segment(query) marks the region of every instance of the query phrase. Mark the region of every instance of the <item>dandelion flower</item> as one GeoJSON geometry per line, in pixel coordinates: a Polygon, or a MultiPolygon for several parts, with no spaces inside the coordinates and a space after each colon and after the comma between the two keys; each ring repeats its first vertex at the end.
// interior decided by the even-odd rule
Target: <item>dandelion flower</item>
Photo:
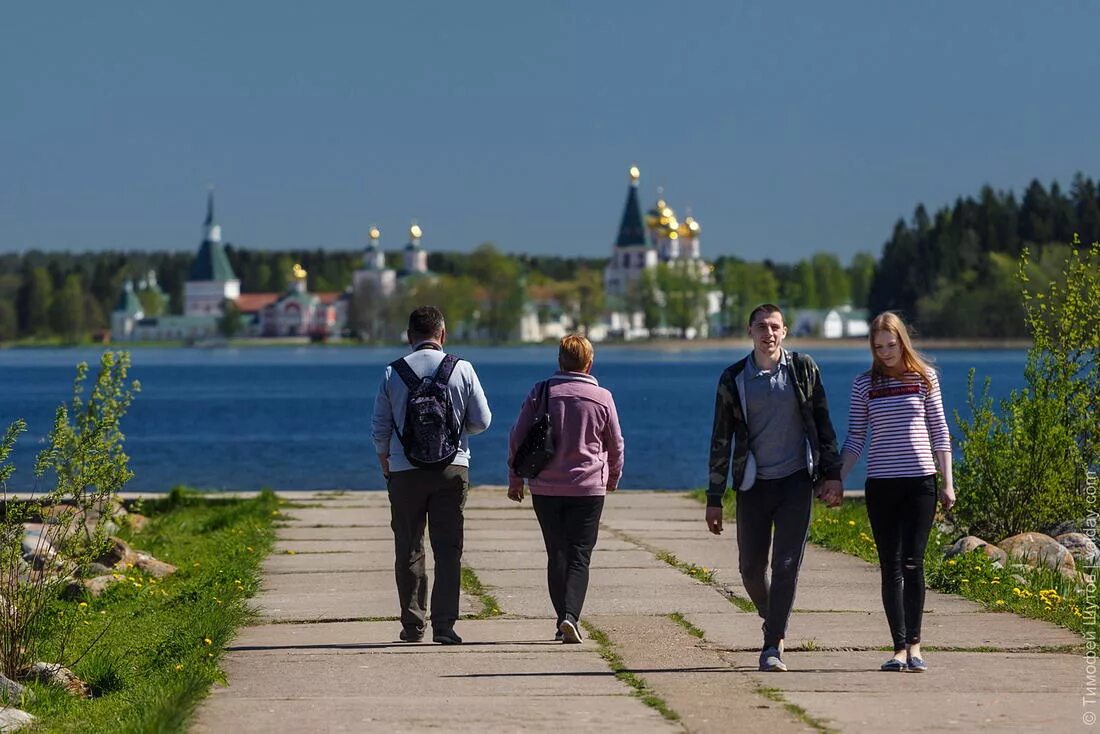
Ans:
{"type": "Polygon", "coordinates": [[[994,603],[998,606],[1002,606],[1005,604],[1004,600],[999,599],[994,603]]]}
{"type": "Polygon", "coordinates": [[[181,662],[180,664],[176,664],[173,668],[177,671],[183,670],[184,666],[181,662]]]}
{"type": "Polygon", "coordinates": [[[854,520],[849,520],[848,523],[849,526],[855,526],[856,524],[854,520]]]}
{"type": "Polygon", "coordinates": [[[212,640],[209,638],[204,638],[204,641],[203,639],[204,644],[208,646],[212,645],[212,640]]]}

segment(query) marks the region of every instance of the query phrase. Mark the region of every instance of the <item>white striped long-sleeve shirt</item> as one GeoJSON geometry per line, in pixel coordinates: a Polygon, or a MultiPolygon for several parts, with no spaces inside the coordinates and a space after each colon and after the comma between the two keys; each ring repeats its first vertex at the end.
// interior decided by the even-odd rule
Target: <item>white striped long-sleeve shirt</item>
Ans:
{"type": "Polygon", "coordinates": [[[870,373],[859,374],[852,386],[850,401],[848,433],[842,452],[859,457],[865,446],[869,428],[871,432],[867,477],[872,478],[925,476],[936,473],[933,451],[950,451],[950,437],[944,413],[938,378],[933,370],[928,375],[931,385],[930,390],[916,373],[906,373],[901,379],[890,378],[872,385],[870,373]]]}

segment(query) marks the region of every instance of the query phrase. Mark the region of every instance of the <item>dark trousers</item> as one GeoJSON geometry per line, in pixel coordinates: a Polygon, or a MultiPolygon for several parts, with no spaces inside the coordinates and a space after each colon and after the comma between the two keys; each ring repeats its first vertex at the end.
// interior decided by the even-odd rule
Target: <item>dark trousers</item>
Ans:
{"type": "Polygon", "coordinates": [[[763,620],[764,647],[777,646],[784,637],[795,598],[798,576],[808,532],[812,497],[812,483],[806,471],[802,470],[787,477],[771,480],[757,480],[751,489],[737,494],[736,525],[740,575],[744,585],[763,620]],[[771,550],[771,579],[767,577],[769,550],[771,550]]]}
{"type": "Polygon", "coordinates": [[[434,560],[435,574],[431,598],[431,619],[434,630],[446,630],[452,628],[459,614],[459,599],[463,542],[463,511],[468,489],[468,468],[460,466],[450,466],[441,470],[422,469],[394,472],[389,476],[388,489],[391,511],[391,525],[395,541],[395,574],[400,606],[401,624],[407,629],[424,629],[428,581],[425,563],[424,531],[427,524],[434,560]]]}
{"type": "Polygon", "coordinates": [[[567,497],[532,494],[533,506],[542,531],[548,557],[547,578],[550,597],[559,624],[568,617],[574,622],[579,619],[588,588],[591,554],[597,542],[599,523],[604,503],[604,496],[567,497]]]}
{"type": "Polygon", "coordinates": [[[895,651],[903,650],[906,645],[919,643],[925,592],[923,561],[936,506],[936,475],[922,477],[868,478],[866,482],[866,506],[880,562],[882,597],[895,651]]]}

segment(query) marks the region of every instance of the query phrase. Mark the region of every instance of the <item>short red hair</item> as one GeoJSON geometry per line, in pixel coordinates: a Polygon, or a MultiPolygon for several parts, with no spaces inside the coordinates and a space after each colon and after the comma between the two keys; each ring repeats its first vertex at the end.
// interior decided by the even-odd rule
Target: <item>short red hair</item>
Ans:
{"type": "Polygon", "coordinates": [[[594,350],[589,340],[581,335],[569,334],[560,339],[558,360],[560,369],[564,371],[582,372],[592,364],[594,357],[594,350]]]}

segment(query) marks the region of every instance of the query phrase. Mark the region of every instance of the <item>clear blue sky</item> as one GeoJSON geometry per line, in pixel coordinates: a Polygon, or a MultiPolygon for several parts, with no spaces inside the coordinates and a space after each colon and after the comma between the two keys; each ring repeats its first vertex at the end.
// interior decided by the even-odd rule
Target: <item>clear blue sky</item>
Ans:
{"type": "Polygon", "coordinates": [[[486,239],[511,252],[606,255],[616,234],[631,162],[641,166],[643,203],[652,204],[658,184],[682,218],[688,205],[701,223],[703,253],[791,261],[823,249],[847,259],[858,249],[878,253],[895,220],[923,202],[932,210],[985,184],[1020,192],[1033,177],[1066,185],[1076,171],[1100,175],[1100,5],[1090,2],[753,3],[745,2],[273,2],[16,3],[5,8],[0,41],[0,249],[196,249],[208,183],[216,186],[224,239],[246,248],[359,248],[372,222],[381,226],[386,248],[402,246],[411,217],[420,221],[428,249],[467,251],[486,239]]]}

